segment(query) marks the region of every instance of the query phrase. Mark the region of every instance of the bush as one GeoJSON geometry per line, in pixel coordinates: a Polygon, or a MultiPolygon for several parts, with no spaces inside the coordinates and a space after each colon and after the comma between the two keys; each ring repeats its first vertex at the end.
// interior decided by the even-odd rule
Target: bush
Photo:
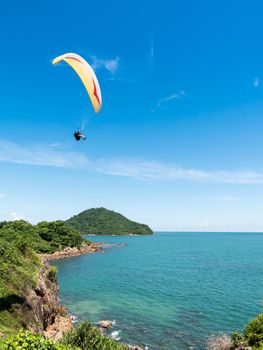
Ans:
{"type": "Polygon", "coordinates": [[[232,344],[233,342],[233,349],[235,349],[241,346],[247,346],[247,342],[243,335],[237,332],[235,332],[231,334],[232,344]]]}
{"type": "Polygon", "coordinates": [[[67,334],[64,337],[61,344],[68,346],[77,347],[83,350],[129,350],[128,346],[120,343],[108,337],[102,335],[100,331],[91,325],[91,323],[86,321],[79,325],[78,327],[67,334]]]}
{"type": "Polygon", "coordinates": [[[58,270],[58,268],[57,267],[52,265],[51,267],[50,265],[48,276],[49,280],[53,282],[56,280],[56,274],[58,270]]]}
{"type": "Polygon", "coordinates": [[[57,345],[55,344],[50,340],[45,339],[43,336],[30,333],[30,332],[22,330],[20,330],[20,332],[16,336],[8,338],[3,342],[1,343],[0,348],[2,350],[34,350],[32,349],[41,350],[65,350],[70,349],[65,346],[61,345],[57,345]]]}
{"type": "Polygon", "coordinates": [[[247,340],[249,345],[259,347],[257,346],[262,346],[263,340],[263,314],[260,314],[253,320],[249,322],[246,328],[245,327],[244,335],[247,340]]]}
{"type": "Polygon", "coordinates": [[[38,233],[39,237],[43,240],[49,243],[50,247],[50,253],[60,250],[62,250],[66,247],[76,247],[80,248],[84,240],[77,231],[70,227],[65,224],[61,221],[48,222],[44,221],[37,224],[35,228],[38,233]]]}

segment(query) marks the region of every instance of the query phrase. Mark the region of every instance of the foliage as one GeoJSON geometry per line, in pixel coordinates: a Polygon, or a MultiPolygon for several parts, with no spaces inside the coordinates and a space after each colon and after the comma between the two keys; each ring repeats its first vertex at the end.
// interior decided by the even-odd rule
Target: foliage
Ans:
{"type": "Polygon", "coordinates": [[[65,224],[61,221],[47,222],[42,222],[36,225],[32,225],[26,221],[20,220],[18,221],[8,222],[4,222],[0,223],[0,237],[9,242],[15,241],[18,242],[19,240],[20,249],[23,249],[23,243],[24,245],[26,240],[34,250],[39,253],[52,253],[59,250],[62,250],[66,247],[79,247],[83,244],[84,240],[77,231],[65,224]]]}
{"type": "Polygon", "coordinates": [[[128,346],[120,343],[108,337],[103,336],[99,330],[92,326],[90,322],[84,322],[76,328],[64,336],[63,340],[62,340],[61,344],[69,346],[77,347],[83,350],[129,350],[128,346]]]}
{"type": "Polygon", "coordinates": [[[249,322],[245,329],[244,334],[244,335],[247,340],[249,345],[256,346],[262,346],[263,340],[263,314],[259,314],[255,319],[249,322]]]}
{"type": "Polygon", "coordinates": [[[4,341],[0,344],[0,349],[3,350],[35,350],[33,349],[40,350],[65,350],[69,349],[68,347],[60,345],[55,344],[50,340],[44,338],[43,336],[30,333],[30,332],[24,330],[20,330],[20,332],[15,336],[9,338],[4,341]]]}
{"type": "Polygon", "coordinates": [[[49,270],[48,277],[50,280],[51,281],[55,281],[56,279],[56,274],[58,270],[58,269],[57,267],[52,265],[53,266],[50,266],[49,270]]]}
{"type": "MultiPolygon", "coordinates": [[[[5,222],[0,222],[0,331],[7,335],[17,331],[21,327],[22,323],[21,308],[25,301],[25,296],[28,290],[36,287],[38,277],[41,264],[40,260],[36,253],[53,253],[54,251],[61,250],[68,246],[73,247],[80,247],[85,241],[78,232],[64,224],[62,221],[50,222],[43,222],[36,225],[32,225],[26,221],[20,220],[21,221],[5,222]]],[[[51,267],[49,271],[49,277],[51,281],[55,281],[56,271],[55,267],[51,267]]]]}
{"type": "Polygon", "coordinates": [[[0,238],[2,238],[9,242],[16,241],[23,239],[29,242],[33,249],[38,252],[47,252],[50,248],[48,243],[40,237],[35,227],[29,223],[23,220],[18,220],[20,221],[4,222],[0,224],[0,238]]]}
{"type": "Polygon", "coordinates": [[[129,347],[110,338],[103,336],[99,330],[94,327],[88,322],[84,322],[70,332],[66,334],[60,342],[55,344],[53,341],[46,339],[41,335],[37,334],[32,334],[31,332],[21,329],[16,335],[0,341],[0,350],[70,350],[128,350],[129,347]]]}
{"type": "Polygon", "coordinates": [[[10,336],[13,334],[17,333],[21,327],[21,318],[17,315],[11,313],[7,310],[4,310],[0,311],[0,332],[6,336],[10,336]]]}
{"type": "Polygon", "coordinates": [[[98,235],[107,234],[124,235],[133,234],[144,235],[148,235],[153,233],[151,229],[146,225],[137,223],[132,221],[128,219],[122,215],[113,211],[108,210],[104,208],[94,208],[92,209],[86,210],[75,216],[74,216],[65,222],[67,224],[78,231],[83,234],[94,234],[98,235]]]}
{"type": "Polygon", "coordinates": [[[37,275],[40,264],[39,258],[36,255],[31,248],[29,242],[22,238],[12,242],[5,241],[5,240],[0,238],[0,310],[4,307],[4,301],[8,302],[8,298],[15,295],[18,296],[23,296],[26,289],[32,287],[36,282],[37,275]]]}
{"type": "Polygon", "coordinates": [[[15,241],[7,241],[0,237],[0,330],[4,332],[8,331],[12,329],[17,330],[18,327],[21,327],[18,316],[13,314],[14,308],[24,303],[24,296],[27,290],[34,287],[36,285],[38,273],[40,265],[40,261],[36,254],[33,251],[28,241],[22,238],[18,239],[15,241]]]}
{"type": "Polygon", "coordinates": [[[48,222],[45,221],[40,223],[35,226],[37,231],[39,235],[44,241],[49,242],[50,248],[50,252],[53,252],[64,249],[66,247],[76,247],[80,248],[84,240],[77,231],[62,222],[63,221],[48,222]]]}
{"type": "Polygon", "coordinates": [[[232,344],[233,344],[232,348],[235,349],[241,346],[246,346],[247,344],[247,342],[244,336],[244,335],[241,334],[237,332],[235,332],[231,334],[232,344]]]}

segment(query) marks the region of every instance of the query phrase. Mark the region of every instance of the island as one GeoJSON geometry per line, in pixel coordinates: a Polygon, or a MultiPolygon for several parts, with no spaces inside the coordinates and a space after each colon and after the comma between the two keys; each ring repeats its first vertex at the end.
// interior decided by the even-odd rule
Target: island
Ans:
{"type": "Polygon", "coordinates": [[[83,235],[152,235],[153,233],[150,227],[144,224],[138,223],[130,220],[121,214],[111,210],[102,207],[100,208],[94,208],[83,211],[77,215],[76,215],[65,221],[65,223],[82,234],[83,235]]]}

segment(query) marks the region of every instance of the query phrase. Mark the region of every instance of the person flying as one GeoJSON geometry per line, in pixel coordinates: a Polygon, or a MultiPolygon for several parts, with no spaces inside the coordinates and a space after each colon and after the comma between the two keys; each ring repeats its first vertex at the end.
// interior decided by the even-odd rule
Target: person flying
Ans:
{"type": "MultiPolygon", "coordinates": [[[[57,64],[62,61],[65,61],[76,73],[79,77],[83,84],[87,92],[90,101],[95,113],[97,113],[100,111],[102,104],[102,97],[100,88],[98,80],[92,68],[84,58],[79,55],[75,53],[66,53],[55,58],[52,62],[53,65],[57,64]]],[[[86,138],[79,130],[74,132],[74,136],[77,142],[81,139],[85,140],[86,138]]],[[[84,127],[81,123],[81,131],[84,127]]],[[[82,119],[81,122],[82,124],[82,119]]]]}
{"type": "Polygon", "coordinates": [[[86,140],[86,136],[81,133],[80,131],[76,131],[74,134],[74,136],[77,142],[78,141],[81,139],[86,140]]]}

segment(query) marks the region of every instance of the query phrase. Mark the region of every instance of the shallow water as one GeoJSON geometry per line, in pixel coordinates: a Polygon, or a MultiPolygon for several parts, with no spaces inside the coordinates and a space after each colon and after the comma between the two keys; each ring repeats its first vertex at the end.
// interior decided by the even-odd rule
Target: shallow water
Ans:
{"type": "Polygon", "coordinates": [[[77,315],[79,320],[89,319],[95,322],[104,319],[116,320],[116,325],[110,332],[119,331],[118,336],[124,342],[140,345],[147,345],[151,350],[178,349],[204,349],[207,337],[216,332],[230,332],[243,329],[247,322],[263,310],[263,234],[255,233],[170,233],[166,232],[147,237],[119,237],[115,236],[89,237],[94,241],[101,241],[109,243],[125,243],[126,246],[106,249],[104,253],[82,256],[54,262],[59,269],[60,298],[72,314],[77,315]]]}

